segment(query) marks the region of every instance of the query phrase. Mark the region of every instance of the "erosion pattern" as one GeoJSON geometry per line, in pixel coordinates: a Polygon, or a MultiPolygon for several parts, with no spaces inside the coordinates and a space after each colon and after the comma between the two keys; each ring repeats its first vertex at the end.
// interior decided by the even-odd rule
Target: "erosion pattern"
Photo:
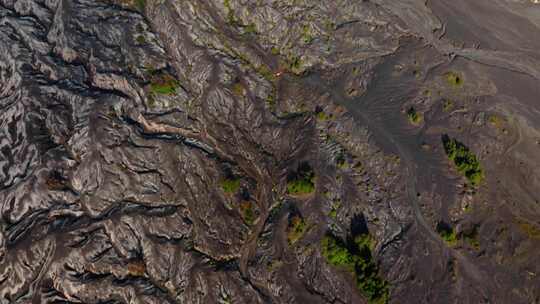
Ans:
{"type": "Polygon", "coordinates": [[[540,5],[534,0],[399,0],[223,0],[0,0],[0,303],[540,303],[540,202],[540,5]]]}

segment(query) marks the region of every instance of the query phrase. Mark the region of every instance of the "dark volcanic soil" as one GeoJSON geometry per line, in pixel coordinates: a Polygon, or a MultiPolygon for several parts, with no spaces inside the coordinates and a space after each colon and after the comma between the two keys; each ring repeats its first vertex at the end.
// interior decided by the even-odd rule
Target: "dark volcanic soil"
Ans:
{"type": "Polygon", "coordinates": [[[422,1],[418,0],[325,1],[251,0],[0,0],[0,303],[268,303],[540,303],[540,2],[533,0],[422,1]],[[480,173],[476,181],[443,144],[455,138],[480,173]],[[329,253],[328,240],[341,244],[340,260],[329,253]]]}

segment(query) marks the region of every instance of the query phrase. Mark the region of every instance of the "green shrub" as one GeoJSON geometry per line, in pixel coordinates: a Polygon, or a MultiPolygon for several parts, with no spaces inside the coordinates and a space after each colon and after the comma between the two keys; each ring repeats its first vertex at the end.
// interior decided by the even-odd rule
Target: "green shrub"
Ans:
{"type": "Polygon", "coordinates": [[[289,244],[293,244],[302,237],[305,232],[306,228],[306,223],[304,219],[300,216],[299,215],[295,215],[290,219],[289,224],[287,231],[287,236],[288,242],[289,244]]]}
{"type": "Polygon", "coordinates": [[[446,112],[450,111],[453,107],[453,102],[450,100],[445,100],[443,106],[443,111],[446,112]]]}
{"type": "Polygon", "coordinates": [[[300,73],[302,66],[303,65],[301,57],[297,55],[291,55],[290,57],[289,55],[287,62],[289,72],[290,71],[293,73],[298,74],[300,73]]]}
{"type": "Polygon", "coordinates": [[[328,214],[329,217],[333,219],[337,218],[337,213],[338,211],[336,209],[332,208],[328,214]]]}
{"type": "Polygon", "coordinates": [[[374,242],[372,238],[369,234],[360,234],[354,238],[354,242],[360,253],[365,255],[367,254],[371,255],[371,250],[372,250],[374,246],[374,242]]]}
{"type": "Polygon", "coordinates": [[[458,239],[457,235],[454,229],[450,226],[445,223],[441,222],[437,225],[437,231],[441,237],[448,245],[452,246],[452,247],[457,245],[458,239]]]}
{"type": "Polygon", "coordinates": [[[243,86],[240,82],[235,82],[232,87],[232,92],[233,90],[234,95],[238,96],[242,96],[245,95],[245,90],[243,86]]]}
{"type": "Polygon", "coordinates": [[[137,35],[136,40],[138,44],[144,44],[146,43],[146,39],[145,38],[143,35],[137,35]]]}
{"type": "Polygon", "coordinates": [[[463,84],[463,78],[460,74],[456,72],[450,71],[445,74],[446,79],[447,83],[453,87],[461,87],[463,84]]]}
{"type": "Polygon", "coordinates": [[[343,152],[341,152],[337,155],[336,160],[336,164],[337,168],[342,169],[346,169],[348,166],[348,164],[346,156],[343,152]]]}
{"type": "Polygon", "coordinates": [[[326,121],[331,119],[333,115],[325,113],[324,109],[320,106],[316,106],[314,112],[316,118],[320,121],[326,121]]]}
{"type": "Polygon", "coordinates": [[[174,94],[179,86],[179,84],[177,80],[169,74],[156,72],[150,72],[153,74],[150,86],[150,90],[152,94],[170,95],[174,94]]]}
{"type": "Polygon", "coordinates": [[[257,29],[254,23],[251,23],[247,25],[243,28],[244,32],[244,35],[256,35],[257,33],[257,29]]]}
{"type": "Polygon", "coordinates": [[[368,299],[369,303],[376,304],[383,304],[388,302],[388,283],[378,275],[379,271],[377,266],[373,260],[371,253],[373,245],[373,241],[370,235],[366,233],[356,236],[352,242],[345,243],[341,240],[331,235],[326,236],[321,240],[322,254],[327,260],[329,264],[343,268],[354,274],[356,281],[356,285],[363,295],[368,299]]]}
{"type": "Polygon", "coordinates": [[[480,249],[480,241],[479,241],[477,236],[475,235],[466,235],[465,234],[464,239],[473,249],[478,250],[480,249]]]}
{"type": "Polygon", "coordinates": [[[476,157],[465,145],[453,138],[449,138],[447,135],[443,135],[442,140],[444,147],[446,153],[449,159],[453,161],[457,168],[458,172],[466,176],[466,178],[470,181],[472,185],[477,185],[483,181],[484,177],[483,171],[479,162],[476,157]]]}
{"type": "Polygon", "coordinates": [[[145,11],[144,10],[146,6],[146,0],[135,0],[135,4],[137,8],[141,11],[145,11]]]}
{"type": "Polygon", "coordinates": [[[444,241],[446,241],[449,245],[454,246],[457,244],[457,236],[454,230],[450,230],[452,231],[440,231],[440,235],[444,241]]]}
{"type": "Polygon", "coordinates": [[[464,241],[470,245],[474,250],[479,250],[481,245],[480,243],[478,230],[478,226],[477,226],[472,227],[472,228],[462,232],[461,235],[462,236],[464,241]]]}
{"type": "Polygon", "coordinates": [[[222,188],[225,193],[235,193],[239,190],[240,186],[240,179],[232,177],[230,177],[223,179],[221,182],[221,186],[222,188]]]}
{"type": "Polygon", "coordinates": [[[321,112],[316,113],[316,116],[319,121],[326,121],[330,119],[331,117],[331,115],[327,115],[324,111],[319,111],[321,112]]]}
{"type": "Polygon", "coordinates": [[[275,95],[272,93],[268,95],[266,99],[266,103],[272,108],[275,107],[275,95]]]}
{"type": "Polygon", "coordinates": [[[227,21],[226,19],[227,24],[235,26],[239,24],[235,16],[235,13],[231,5],[231,4],[230,0],[224,0],[224,6],[227,12],[227,21]]]}
{"type": "Polygon", "coordinates": [[[328,235],[323,238],[321,242],[323,255],[331,265],[345,268],[351,271],[354,271],[354,266],[356,262],[356,257],[351,254],[344,243],[339,239],[330,235],[328,235]]]}
{"type": "Polygon", "coordinates": [[[304,44],[311,44],[314,40],[314,38],[311,32],[311,30],[309,26],[305,26],[303,27],[302,36],[302,40],[304,44]]]}
{"type": "Polygon", "coordinates": [[[521,230],[523,232],[530,238],[535,239],[540,239],[540,228],[536,227],[535,225],[528,222],[522,221],[521,221],[518,223],[521,230]]]}
{"type": "Polygon", "coordinates": [[[414,107],[410,107],[407,111],[407,116],[409,120],[412,124],[419,124],[422,120],[423,119],[422,114],[420,114],[416,111],[414,107]]]}
{"type": "Polygon", "coordinates": [[[287,189],[287,193],[294,195],[308,194],[313,192],[315,188],[314,179],[315,179],[315,175],[308,163],[301,164],[296,172],[288,176],[287,189]]]}
{"type": "Polygon", "coordinates": [[[255,213],[253,209],[253,205],[254,204],[249,201],[242,201],[240,205],[241,214],[243,219],[246,224],[251,226],[254,222],[256,217],[255,213]]]}
{"type": "Polygon", "coordinates": [[[341,203],[339,199],[332,204],[331,209],[328,215],[330,218],[334,219],[336,218],[338,213],[338,209],[341,207],[341,203]]]}
{"type": "Polygon", "coordinates": [[[256,72],[267,81],[272,83],[276,81],[277,78],[276,77],[274,73],[270,68],[270,67],[263,63],[257,67],[256,68],[256,72]]]}
{"type": "Polygon", "coordinates": [[[500,130],[504,130],[504,125],[505,119],[502,117],[498,115],[490,115],[488,118],[489,123],[497,129],[500,130]]]}
{"type": "Polygon", "coordinates": [[[287,192],[290,194],[308,194],[313,192],[314,190],[314,185],[312,181],[307,179],[302,179],[298,180],[294,180],[289,182],[287,186],[287,192]]]}

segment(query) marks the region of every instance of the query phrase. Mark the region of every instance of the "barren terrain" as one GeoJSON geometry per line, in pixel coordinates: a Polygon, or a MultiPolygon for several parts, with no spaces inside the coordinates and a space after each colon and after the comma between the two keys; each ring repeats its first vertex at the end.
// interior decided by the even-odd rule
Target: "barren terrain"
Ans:
{"type": "Polygon", "coordinates": [[[0,304],[15,303],[452,303],[540,304],[540,3],[535,0],[334,0],[0,0],[0,304]]]}

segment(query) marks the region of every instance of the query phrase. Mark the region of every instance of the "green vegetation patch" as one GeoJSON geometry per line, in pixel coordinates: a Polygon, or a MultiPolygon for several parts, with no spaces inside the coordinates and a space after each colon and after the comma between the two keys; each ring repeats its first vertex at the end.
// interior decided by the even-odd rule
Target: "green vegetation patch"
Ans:
{"type": "Polygon", "coordinates": [[[326,121],[330,119],[331,117],[331,115],[328,115],[323,111],[320,112],[316,114],[318,120],[321,121],[326,121]]]}
{"type": "Polygon", "coordinates": [[[456,166],[458,171],[466,177],[472,185],[477,185],[481,183],[484,178],[483,171],[479,162],[477,158],[465,145],[453,138],[448,137],[448,135],[443,135],[442,140],[444,147],[446,153],[449,159],[453,161],[456,166]]]}
{"type": "Polygon", "coordinates": [[[299,215],[295,215],[289,219],[289,224],[287,230],[287,239],[289,244],[293,244],[301,238],[305,232],[307,227],[306,228],[306,223],[304,219],[299,215]]]}
{"type": "Polygon", "coordinates": [[[336,164],[337,168],[341,169],[345,169],[348,167],[348,163],[345,154],[342,152],[341,152],[337,155],[336,160],[336,164]]]}
{"type": "Polygon", "coordinates": [[[505,119],[502,117],[498,115],[492,114],[494,115],[490,115],[488,118],[489,123],[497,129],[499,130],[503,130],[504,128],[505,119]]]}
{"type": "Polygon", "coordinates": [[[332,235],[327,235],[321,240],[322,254],[331,265],[344,268],[355,276],[357,286],[363,295],[367,298],[369,303],[376,304],[380,304],[387,303],[389,293],[388,284],[384,279],[380,277],[378,268],[372,257],[373,240],[368,233],[363,233],[346,242],[332,235]]]}
{"type": "Polygon", "coordinates": [[[249,201],[242,201],[240,204],[240,209],[242,216],[243,219],[246,224],[250,226],[253,225],[254,221],[255,221],[256,217],[255,213],[253,209],[253,203],[249,201]]]}
{"type": "Polygon", "coordinates": [[[327,114],[321,106],[316,106],[314,113],[316,116],[317,120],[322,121],[332,120],[333,116],[332,114],[327,114]]]}
{"type": "Polygon", "coordinates": [[[437,226],[437,231],[441,237],[448,245],[453,247],[457,245],[458,239],[457,235],[455,231],[452,227],[447,224],[443,222],[440,222],[437,226]]]}
{"type": "Polygon", "coordinates": [[[331,235],[326,235],[321,242],[322,250],[322,254],[327,260],[331,265],[336,266],[342,267],[352,272],[356,271],[355,270],[355,265],[357,257],[354,256],[349,250],[346,245],[342,240],[331,235]]]}
{"type": "Polygon", "coordinates": [[[145,38],[143,35],[137,35],[136,40],[138,44],[144,44],[146,43],[146,39],[145,38]]]}
{"type": "Polygon", "coordinates": [[[338,210],[334,208],[332,208],[328,214],[329,217],[333,219],[336,219],[337,218],[337,214],[338,210]]]}
{"type": "Polygon", "coordinates": [[[224,0],[224,5],[227,11],[227,21],[226,19],[227,24],[232,25],[238,25],[239,23],[235,16],[235,14],[234,10],[231,5],[231,0],[224,0]]]}
{"type": "Polygon", "coordinates": [[[287,59],[286,66],[289,71],[295,74],[301,74],[302,70],[303,63],[301,57],[297,55],[289,55],[287,59]]]}
{"type": "Polygon", "coordinates": [[[540,239],[540,228],[536,227],[535,225],[528,222],[522,221],[520,221],[519,224],[520,229],[530,238],[533,239],[540,239]]]}
{"type": "Polygon", "coordinates": [[[453,106],[453,102],[450,100],[445,100],[443,104],[443,111],[446,112],[450,112],[448,111],[452,110],[453,106]]]}
{"type": "Polygon", "coordinates": [[[146,0],[135,0],[135,4],[138,10],[139,9],[140,11],[144,11],[146,6],[146,0]]]}
{"type": "Polygon", "coordinates": [[[303,27],[302,35],[302,39],[303,43],[307,45],[312,43],[314,40],[315,39],[312,34],[311,31],[310,27],[306,25],[306,26],[303,27]]]}
{"type": "Polygon", "coordinates": [[[267,103],[269,107],[273,109],[276,105],[276,97],[274,92],[272,92],[267,96],[266,100],[266,104],[267,103]]]}
{"type": "Polygon", "coordinates": [[[276,78],[274,74],[270,68],[265,64],[262,64],[256,68],[257,73],[263,77],[263,78],[272,83],[276,80],[276,78]]]}
{"type": "Polygon", "coordinates": [[[257,29],[254,23],[251,23],[243,27],[243,34],[246,35],[256,35],[258,33],[257,30],[257,29]]]}
{"type": "Polygon", "coordinates": [[[302,163],[299,167],[297,171],[289,175],[287,179],[287,194],[297,195],[308,194],[314,192],[315,186],[314,179],[315,181],[315,175],[312,169],[308,163],[302,163]]]}
{"type": "Polygon", "coordinates": [[[328,215],[329,217],[333,219],[337,218],[337,216],[339,209],[341,206],[341,202],[339,199],[332,203],[331,209],[328,215]]]}
{"type": "Polygon", "coordinates": [[[422,122],[423,118],[422,114],[417,112],[415,108],[414,107],[410,107],[407,111],[407,116],[411,124],[418,124],[422,122]]]}
{"type": "Polygon", "coordinates": [[[480,243],[476,229],[474,229],[471,233],[465,234],[464,235],[464,239],[473,249],[478,250],[480,249],[480,243]]]}
{"type": "Polygon", "coordinates": [[[445,78],[447,82],[450,86],[458,88],[459,87],[463,86],[464,80],[462,76],[459,73],[451,71],[445,74],[445,78]]]}
{"type": "Polygon", "coordinates": [[[233,85],[232,89],[233,93],[237,96],[241,96],[245,95],[245,90],[243,86],[240,82],[235,82],[233,85]]]}
{"type": "Polygon", "coordinates": [[[220,183],[222,188],[225,193],[237,193],[240,187],[240,179],[235,177],[228,177],[223,179],[222,179],[220,183]]]}
{"type": "Polygon", "coordinates": [[[150,87],[150,93],[158,95],[170,95],[174,94],[179,86],[179,82],[172,76],[166,73],[152,72],[153,75],[151,80],[150,87]]]}

